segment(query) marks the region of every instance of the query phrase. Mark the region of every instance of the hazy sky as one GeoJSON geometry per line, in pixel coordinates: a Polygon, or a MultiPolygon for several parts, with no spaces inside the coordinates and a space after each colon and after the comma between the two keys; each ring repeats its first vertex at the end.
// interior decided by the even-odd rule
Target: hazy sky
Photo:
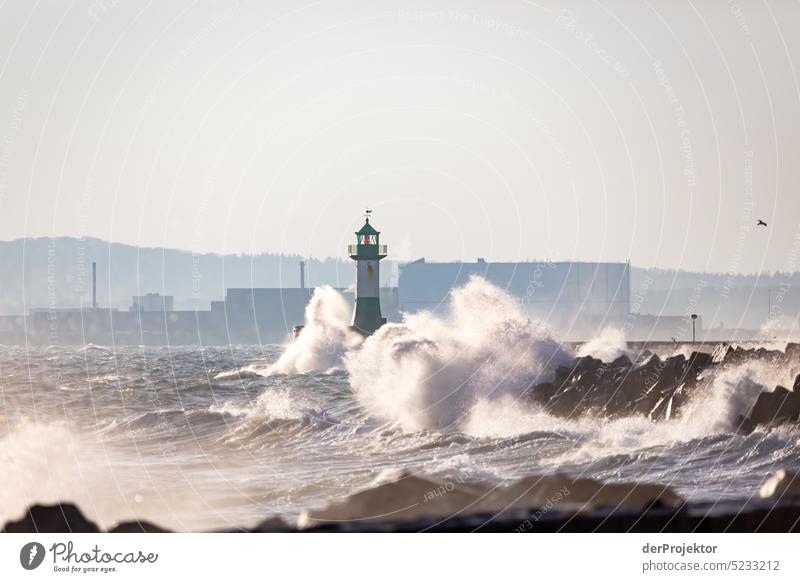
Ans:
{"type": "Polygon", "coordinates": [[[368,205],[393,258],[516,260],[528,258],[630,260],[637,265],[740,272],[795,268],[800,232],[800,38],[798,1],[659,0],[559,3],[515,1],[401,2],[361,1],[277,2],[8,0],[0,6],[0,237],[86,235],[127,243],[220,252],[294,252],[315,256],[342,256],[368,205]],[[766,219],[770,227],[755,229],[756,218],[766,219]]]}

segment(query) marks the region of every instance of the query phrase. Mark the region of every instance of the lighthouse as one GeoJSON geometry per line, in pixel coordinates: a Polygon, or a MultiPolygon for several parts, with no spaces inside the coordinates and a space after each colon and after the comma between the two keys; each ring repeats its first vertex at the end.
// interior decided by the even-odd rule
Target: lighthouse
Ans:
{"type": "Polygon", "coordinates": [[[387,246],[379,243],[380,234],[370,223],[371,210],[367,210],[365,214],[365,224],[356,233],[357,241],[356,245],[348,245],[348,255],[357,262],[357,276],[354,312],[351,327],[363,335],[371,335],[381,326],[386,323],[386,319],[382,317],[380,303],[380,290],[379,261],[387,256],[387,246]]]}

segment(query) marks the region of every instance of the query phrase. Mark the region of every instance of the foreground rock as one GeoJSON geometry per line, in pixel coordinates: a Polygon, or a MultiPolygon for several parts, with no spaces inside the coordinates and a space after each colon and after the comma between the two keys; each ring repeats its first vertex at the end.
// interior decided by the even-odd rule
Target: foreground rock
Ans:
{"type": "Polygon", "coordinates": [[[108,530],[108,533],[167,533],[171,531],[147,521],[125,521],[117,524],[108,530]]]}
{"type": "Polygon", "coordinates": [[[34,505],[28,508],[24,516],[19,521],[9,521],[4,525],[3,532],[8,533],[95,533],[100,531],[97,525],[86,518],[76,506],[70,503],[62,503],[52,506],[34,505]]]}
{"type": "MultiPolygon", "coordinates": [[[[601,483],[591,479],[576,479],[559,474],[521,479],[504,488],[482,483],[463,483],[407,474],[395,482],[382,484],[318,511],[309,512],[304,519],[305,531],[411,532],[416,531],[461,532],[481,531],[507,532],[792,532],[800,530],[800,475],[781,470],[767,478],[754,499],[695,503],[685,502],[668,487],[654,484],[601,483]]],[[[52,506],[32,506],[21,520],[5,523],[4,531],[11,533],[91,533],[99,531],[73,504],[63,503],[52,506]]],[[[228,530],[246,532],[285,532],[298,530],[278,518],[271,518],[254,527],[228,530]]],[[[116,525],[110,532],[162,532],[169,531],[147,522],[133,521],[116,525]]]]}
{"type": "Polygon", "coordinates": [[[590,479],[576,479],[560,474],[527,477],[503,487],[481,482],[466,482],[403,474],[397,481],[386,483],[352,495],[343,501],[332,504],[322,509],[303,513],[299,525],[305,528],[330,523],[366,521],[406,521],[424,518],[448,518],[459,515],[478,514],[527,514],[531,509],[556,508],[574,513],[589,511],[603,507],[641,511],[654,505],[677,507],[684,501],[667,486],[636,483],[614,483],[606,484],[590,479]]]}
{"type": "MultiPolygon", "coordinates": [[[[409,511],[409,506],[403,506],[401,513],[409,519],[397,519],[395,514],[382,516],[358,514],[366,508],[374,509],[376,501],[369,493],[391,493],[392,489],[386,484],[352,496],[346,501],[306,516],[312,531],[410,532],[415,531],[460,532],[708,532],[794,532],[800,530],[800,496],[787,493],[800,485],[800,479],[784,471],[780,471],[767,479],[757,499],[725,500],[703,503],[686,503],[666,486],[643,484],[603,484],[590,479],[573,479],[565,475],[526,478],[504,488],[487,488],[491,492],[471,504],[469,511],[453,511],[448,515],[426,515],[424,511],[409,511]],[[346,521],[323,521],[314,518],[335,516],[346,521]]],[[[398,504],[415,502],[409,492],[415,485],[437,483],[429,478],[418,478],[402,489],[402,497],[392,501],[398,504]]],[[[460,494],[469,495],[475,485],[471,485],[460,494]]],[[[440,505],[450,511],[454,505],[440,505]]]]}
{"type": "Polygon", "coordinates": [[[408,521],[423,517],[448,516],[477,510],[476,505],[492,490],[487,484],[437,480],[428,477],[411,475],[404,473],[397,481],[378,485],[372,488],[353,494],[344,501],[332,504],[323,509],[304,513],[300,519],[300,526],[305,528],[326,523],[365,520],[390,521],[408,521]]]}

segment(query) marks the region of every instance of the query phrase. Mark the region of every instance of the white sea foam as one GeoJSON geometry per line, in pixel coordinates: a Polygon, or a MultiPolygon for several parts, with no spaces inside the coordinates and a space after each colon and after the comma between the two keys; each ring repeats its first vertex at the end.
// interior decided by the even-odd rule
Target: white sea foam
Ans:
{"type": "MultiPolygon", "coordinates": [[[[331,288],[319,289],[306,313],[306,328],[269,372],[323,371],[345,365],[355,397],[374,419],[398,425],[407,431],[429,430],[463,432],[476,437],[503,438],[538,431],[565,433],[587,443],[582,453],[592,456],[734,431],[739,416],[746,414],[760,391],[787,381],[789,372],[776,370],[767,363],[755,362],[723,368],[705,378],[679,415],[668,421],[655,423],[643,417],[615,419],[598,417],[565,419],[552,416],[523,395],[531,386],[547,380],[557,366],[570,364],[574,355],[563,348],[539,322],[530,319],[516,299],[479,277],[473,277],[467,285],[452,291],[449,310],[443,314],[427,312],[406,315],[401,323],[388,323],[362,343],[347,327],[348,307],[342,297],[331,288]]],[[[577,353],[610,361],[625,353],[625,335],[618,329],[607,326],[600,335],[583,345],[577,353]]]]}
{"type": "MultiPolygon", "coordinates": [[[[24,500],[28,499],[41,503],[52,503],[62,500],[86,500],[86,480],[103,479],[95,467],[106,459],[99,457],[95,446],[81,435],[60,422],[41,423],[30,420],[22,420],[0,439],[0,462],[5,476],[0,491],[0,518],[18,517],[24,508],[24,500]]],[[[104,479],[102,484],[107,487],[111,484],[109,479],[104,479]]],[[[90,502],[87,509],[93,508],[90,502]]]]}
{"type": "Polygon", "coordinates": [[[723,368],[712,375],[701,385],[693,398],[685,407],[677,421],[676,431],[684,438],[694,438],[733,430],[740,415],[746,415],[754,403],[760,391],[772,391],[777,384],[785,384],[790,380],[785,370],[779,369],[767,362],[752,361],[737,365],[723,368]]]}
{"type": "Polygon", "coordinates": [[[479,402],[486,400],[495,400],[503,396],[518,397],[534,384],[546,380],[556,366],[566,364],[572,358],[538,322],[531,321],[512,297],[480,278],[474,276],[467,285],[452,292],[449,312],[444,317],[426,312],[406,316],[402,323],[385,325],[365,341],[361,348],[346,355],[346,365],[355,394],[371,414],[386,421],[398,423],[407,430],[434,429],[459,430],[479,402]]]}
{"type": "Polygon", "coordinates": [[[626,343],[623,331],[613,326],[608,326],[603,329],[599,335],[582,345],[578,351],[578,356],[591,356],[609,363],[622,355],[626,353],[626,343]]]}
{"type": "Polygon", "coordinates": [[[277,362],[266,370],[267,375],[279,373],[306,373],[314,371],[326,372],[341,366],[342,358],[346,352],[358,346],[363,339],[359,334],[351,330],[348,324],[349,318],[349,304],[339,292],[328,286],[323,286],[316,289],[305,311],[305,325],[298,338],[289,344],[277,362]]]}
{"type": "Polygon", "coordinates": [[[654,422],[641,415],[612,419],[596,416],[573,419],[558,419],[540,412],[521,412],[512,427],[517,426],[523,429],[538,426],[538,430],[547,430],[567,434],[581,444],[561,456],[550,460],[555,465],[566,463],[583,463],[615,455],[630,454],[648,448],[685,443],[713,435],[735,433],[739,418],[748,412],[760,392],[786,380],[786,372],[762,362],[749,362],[740,365],[724,368],[702,380],[691,400],[685,404],[679,415],[668,421],[654,422]]]}
{"type": "MultiPolygon", "coordinates": [[[[235,527],[257,523],[265,517],[264,506],[288,516],[390,479],[404,469],[437,475],[443,483],[476,478],[490,481],[563,470],[594,477],[664,482],[704,499],[718,499],[720,491],[748,497],[771,468],[796,468],[800,444],[795,426],[759,431],[747,437],[735,433],[738,416],[747,412],[758,390],[781,384],[790,388],[798,369],[770,365],[767,360],[707,369],[702,382],[672,420],[654,422],[643,416],[609,419],[599,410],[574,419],[552,416],[525,396],[525,386],[543,381],[554,367],[572,360],[509,296],[479,281],[454,294],[452,310],[446,315],[421,314],[384,329],[357,348],[340,347],[351,374],[274,376],[246,382],[219,381],[209,390],[176,391],[175,370],[163,365],[151,370],[152,391],[135,390],[121,400],[117,391],[69,392],[86,385],[86,365],[94,374],[139,377],[139,351],[155,362],[166,355],[165,348],[132,348],[114,362],[104,352],[34,351],[34,364],[55,356],[67,364],[63,391],[50,386],[51,365],[36,366],[33,382],[15,380],[18,352],[5,353],[4,417],[0,417],[0,462],[7,474],[0,495],[0,522],[19,518],[27,505],[38,502],[72,501],[100,525],[109,526],[119,519],[141,518],[179,530],[235,527]],[[260,397],[249,397],[257,385],[264,385],[260,397]],[[375,429],[375,419],[392,426],[375,429]],[[36,420],[21,420],[35,410],[36,420]]],[[[246,364],[263,356],[262,348],[210,349],[212,357],[192,351],[181,355],[180,368],[192,385],[206,382],[209,360],[221,369],[240,369],[229,378],[248,374],[246,364]]],[[[323,371],[332,360],[319,358],[323,371]]],[[[347,327],[347,316],[336,325],[347,327]]]]}
{"type": "Polygon", "coordinates": [[[263,375],[264,370],[254,365],[249,365],[238,369],[219,372],[214,375],[212,379],[221,381],[226,380],[239,380],[257,377],[263,375]]]}
{"type": "Polygon", "coordinates": [[[214,412],[249,418],[284,419],[298,419],[303,417],[305,411],[310,407],[309,403],[293,394],[289,388],[271,388],[264,391],[254,402],[244,404],[231,402],[227,402],[221,405],[213,405],[209,407],[209,412],[214,412]]]}

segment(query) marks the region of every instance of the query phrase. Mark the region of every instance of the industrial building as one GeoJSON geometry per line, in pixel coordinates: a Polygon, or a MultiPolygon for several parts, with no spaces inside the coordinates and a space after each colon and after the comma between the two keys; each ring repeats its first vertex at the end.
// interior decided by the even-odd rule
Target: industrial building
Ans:
{"type": "Polygon", "coordinates": [[[276,343],[285,341],[295,325],[301,324],[304,320],[304,311],[315,289],[299,287],[301,288],[233,288],[227,289],[225,300],[216,306],[216,312],[225,324],[224,330],[229,339],[224,343],[245,344],[276,343]]]}
{"type": "MultiPolygon", "coordinates": [[[[649,315],[630,312],[630,270],[627,263],[586,263],[552,262],[490,263],[485,261],[438,263],[421,260],[400,266],[398,287],[379,287],[379,298],[382,316],[389,321],[399,321],[404,313],[426,310],[442,312],[447,310],[451,290],[463,285],[474,275],[479,275],[516,297],[532,317],[544,321],[565,340],[584,340],[597,334],[603,327],[612,326],[621,329],[629,340],[691,340],[692,326],[688,316],[649,315]]],[[[314,288],[228,288],[223,300],[212,301],[208,310],[174,310],[172,297],[151,293],[133,298],[131,307],[126,312],[114,308],[32,309],[27,316],[0,316],[0,343],[41,345],[93,343],[107,345],[215,345],[283,343],[290,338],[294,327],[304,322],[304,312],[314,292],[314,288]]],[[[352,307],[356,305],[355,288],[339,290],[352,307]]],[[[703,319],[695,321],[699,335],[703,319]]]]}
{"type": "Polygon", "coordinates": [[[580,335],[595,328],[622,321],[630,312],[630,265],[626,263],[602,263],[541,261],[492,263],[479,258],[476,262],[428,262],[423,258],[400,267],[398,290],[399,309],[404,312],[445,310],[449,301],[450,291],[467,283],[472,276],[480,276],[518,299],[531,316],[544,321],[559,329],[573,329],[580,335]]]}
{"type": "MultiPolygon", "coordinates": [[[[387,247],[379,242],[379,232],[370,225],[368,210],[365,223],[356,233],[356,244],[348,245],[348,254],[357,264],[355,286],[338,290],[353,307],[352,328],[365,335],[373,333],[387,321],[399,321],[404,313],[447,310],[453,289],[463,286],[474,276],[480,276],[517,298],[530,317],[545,322],[563,340],[581,341],[593,337],[609,326],[620,328],[628,340],[688,340],[701,331],[702,318],[691,319],[688,313],[679,316],[649,315],[631,312],[630,263],[555,262],[551,261],[508,262],[428,262],[424,258],[399,266],[398,287],[380,287],[379,263],[387,254],[387,247]]],[[[305,310],[315,290],[305,286],[305,263],[300,261],[299,288],[227,288],[224,299],[211,302],[209,310],[174,310],[174,296],[151,293],[133,297],[128,311],[98,307],[96,289],[96,265],[92,270],[92,306],[87,308],[54,308],[32,309],[27,316],[0,316],[0,343],[42,345],[94,343],[108,345],[212,345],[281,343],[288,340],[305,319],[305,310]]]]}
{"type": "MultiPolygon", "coordinates": [[[[290,337],[294,326],[303,322],[305,309],[314,292],[314,288],[229,288],[223,301],[212,301],[209,310],[135,309],[136,303],[125,312],[114,308],[91,307],[64,309],[33,308],[27,316],[0,316],[0,343],[10,345],[82,345],[90,343],[102,345],[215,345],[283,343],[290,337]]],[[[399,318],[396,288],[380,288],[380,300],[385,314],[393,321],[399,318]]],[[[355,291],[348,289],[337,289],[351,305],[355,304],[355,291]]]]}
{"type": "Polygon", "coordinates": [[[143,296],[134,296],[132,299],[132,304],[128,311],[137,312],[165,312],[174,310],[174,296],[164,296],[158,293],[148,293],[143,296]]]}

